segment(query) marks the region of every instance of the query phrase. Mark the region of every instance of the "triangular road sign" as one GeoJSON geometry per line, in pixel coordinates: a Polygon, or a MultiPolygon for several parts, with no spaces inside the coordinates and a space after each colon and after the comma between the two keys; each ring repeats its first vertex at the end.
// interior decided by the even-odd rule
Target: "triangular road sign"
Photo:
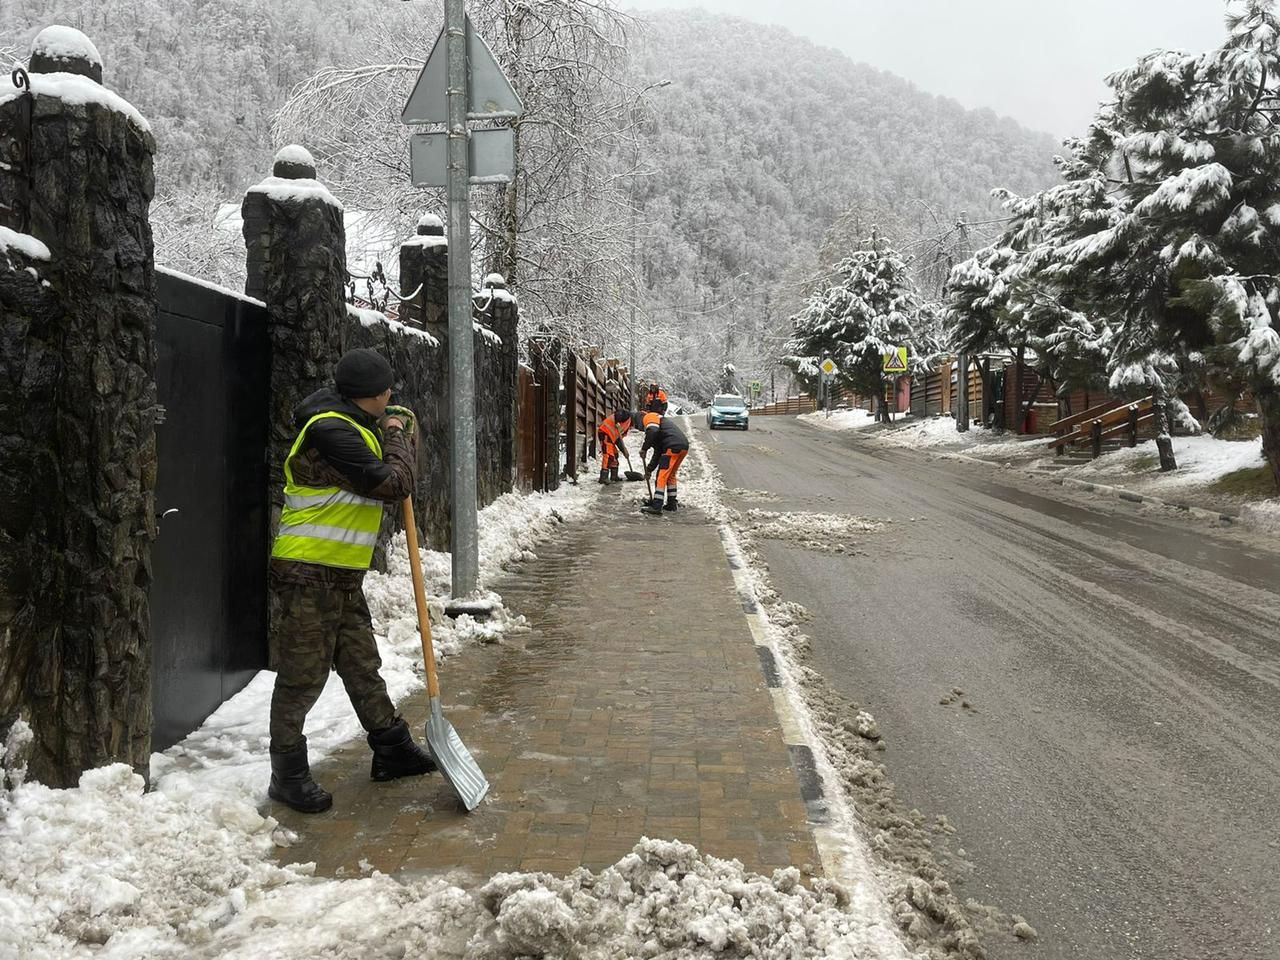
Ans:
{"type": "Polygon", "coordinates": [[[908,373],[907,354],[907,347],[895,347],[892,352],[884,355],[883,360],[883,373],[908,373]]]}
{"type": "MultiPolygon", "coordinates": [[[[484,39],[474,31],[469,16],[466,21],[466,34],[468,61],[468,118],[481,120],[519,117],[523,112],[523,105],[484,39]]],[[[403,124],[443,124],[448,122],[447,87],[447,46],[443,30],[436,41],[405,105],[401,119],[403,124]]]]}

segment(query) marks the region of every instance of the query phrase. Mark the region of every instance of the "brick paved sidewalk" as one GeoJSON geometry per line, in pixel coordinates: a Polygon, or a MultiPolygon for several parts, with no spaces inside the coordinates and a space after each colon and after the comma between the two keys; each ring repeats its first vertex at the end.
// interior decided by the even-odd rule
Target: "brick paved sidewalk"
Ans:
{"type": "MultiPolygon", "coordinates": [[[[493,791],[477,811],[465,815],[440,775],[381,784],[368,781],[369,749],[359,740],[316,767],[316,776],[336,797],[332,811],[308,818],[275,803],[271,813],[302,836],[301,843],[280,853],[291,862],[315,861],[319,874],[353,876],[370,867],[391,874],[460,873],[459,882],[477,881],[501,870],[544,870],[561,875],[581,865],[596,869],[612,864],[643,836],[680,839],[759,871],[795,864],[808,876],[822,870],[798,784],[715,526],[696,511],[682,509],[678,517],[648,518],[635,511],[635,484],[604,490],[593,520],[568,527],[564,536],[497,586],[509,608],[528,617],[533,629],[498,645],[470,649],[444,663],[441,674],[445,712],[488,775],[493,791]]],[[[424,692],[400,707],[420,738],[428,704],[424,692]]]]}

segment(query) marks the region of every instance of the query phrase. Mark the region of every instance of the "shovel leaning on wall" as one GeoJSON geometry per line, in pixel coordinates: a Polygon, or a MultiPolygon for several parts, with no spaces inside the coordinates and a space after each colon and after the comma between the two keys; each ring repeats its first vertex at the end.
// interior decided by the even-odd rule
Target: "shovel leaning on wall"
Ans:
{"type": "Polygon", "coordinates": [[[403,500],[403,517],[426,673],[430,712],[426,726],[426,739],[429,752],[444,776],[457,793],[468,811],[475,810],[490,788],[487,779],[451,724],[443,716],[440,699],[440,692],[432,641],[414,513],[411,498],[403,500]]]}

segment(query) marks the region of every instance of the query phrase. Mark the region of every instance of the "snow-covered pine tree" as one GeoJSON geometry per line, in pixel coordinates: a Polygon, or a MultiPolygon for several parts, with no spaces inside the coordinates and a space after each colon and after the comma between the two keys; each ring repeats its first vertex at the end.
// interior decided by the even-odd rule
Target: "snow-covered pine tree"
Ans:
{"type": "Polygon", "coordinates": [[[837,381],[859,394],[877,397],[877,418],[887,417],[884,404],[883,356],[899,346],[907,346],[911,365],[917,367],[929,361],[938,351],[937,315],[931,306],[923,302],[910,276],[909,265],[888,240],[873,233],[861,248],[838,263],[832,273],[834,282],[810,296],[802,310],[791,318],[793,332],[786,346],[784,362],[806,381],[818,377],[820,362],[829,357],[838,367],[837,381]]]}
{"type": "Polygon", "coordinates": [[[1280,139],[1280,27],[1271,0],[1244,0],[1227,19],[1229,37],[1221,47],[1200,55],[1157,51],[1107,79],[1116,99],[1101,110],[1090,131],[1086,151],[1112,186],[1121,213],[1058,250],[1051,271],[1080,284],[1094,304],[1109,306],[1116,327],[1111,364],[1113,386],[1135,377],[1160,388],[1169,382],[1168,372],[1189,367],[1201,354],[1211,381],[1246,385],[1256,397],[1262,421],[1264,451],[1280,487],[1280,139]]]}
{"type": "Polygon", "coordinates": [[[1041,374],[1054,380],[1060,395],[1068,398],[1073,390],[1096,388],[1104,384],[1112,331],[1105,311],[1089,299],[1087,277],[1076,276],[1062,265],[1061,249],[1085,233],[1111,223],[1119,215],[1105,179],[1088,156],[1086,144],[1069,140],[1070,156],[1054,158],[1065,182],[1023,198],[998,189],[1012,218],[1000,238],[953,269],[944,292],[944,321],[951,348],[970,352],[1029,349],[1041,374]]]}

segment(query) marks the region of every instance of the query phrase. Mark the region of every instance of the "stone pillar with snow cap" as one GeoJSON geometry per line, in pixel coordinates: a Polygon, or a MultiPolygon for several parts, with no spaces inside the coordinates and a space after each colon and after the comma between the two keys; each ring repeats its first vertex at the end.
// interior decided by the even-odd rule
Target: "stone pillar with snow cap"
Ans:
{"type": "Polygon", "coordinates": [[[28,93],[12,88],[0,94],[0,143],[7,160],[0,167],[0,497],[0,633],[0,740],[19,716],[33,728],[30,776],[52,786],[73,786],[84,769],[120,761],[145,774],[150,756],[151,718],[149,606],[156,473],[155,292],[152,235],[149,220],[155,145],[148,123],[126,100],[102,85],[103,62],[92,42],[77,30],[62,26],[42,29],[31,46],[28,93]]]}
{"type": "Polygon", "coordinates": [[[499,273],[490,273],[484,278],[482,289],[476,297],[478,319],[500,339],[501,343],[491,345],[496,354],[493,359],[494,383],[490,405],[495,419],[493,433],[496,445],[495,485],[502,488],[495,495],[514,486],[516,465],[516,396],[519,360],[519,345],[518,338],[519,310],[517,298],[509,291],[505,278],[499,273]]]}
{"type": "Polygon", "coordinates": [[[283,502],[283,465],[296,433],[292,413],[303,398],[331,381],[333,368],[344,349],[347,328],[345,231],[342,205],[318,179],[313,157],[301,146],[290,144],[275,154],[272,175],[247,190],[242,206],[247,263],[246,294],[263,301],[267,307],[271,353],[269,476],[273,530],[283,502]]]}
{"type": "Polygon", "coordinates": [[[426,213],[419,220],[415,235],[402,242],[400,250],[400,279],[402,295],[415,294],[402,304],[403,318],[406,322],[423,327],[444,345],[448,342],[447,315],[447,292],[448,244],[443,221],[436,214],[426,213]]]}

